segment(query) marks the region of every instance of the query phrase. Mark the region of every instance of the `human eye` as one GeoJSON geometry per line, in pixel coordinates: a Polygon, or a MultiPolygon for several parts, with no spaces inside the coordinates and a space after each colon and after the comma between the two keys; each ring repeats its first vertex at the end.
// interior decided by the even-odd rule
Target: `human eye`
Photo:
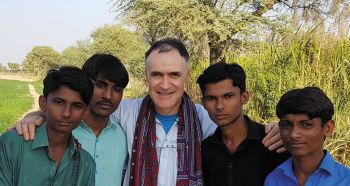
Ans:
{"type": "Polygon", "coordinates": [[[283,120],[279,121],[279,127],[282,128],[290,128],[291,127],[291,123],[286,121],[281,121],[283,120]]]}
{"type": "Polygon", "coordinates": [[[214,101],[215,99],[215,97],[211,96],[206,96],[205,95],[204,100],[209,102],[211,101],[214,101]]]}
{"type": "Polygon", "coordinates": [[[157,72],[153,72],[149,75],[152,77],[160,77],[161,75],[161,73],[157,72]]]}
{"type": "Polygon", "coordinates": [[[54,103],[58,105],[61,105],[65,102],[63,100],[59,99],[54,99],[53,102],[54,103]]]}
{"type": "Polygon", "coordinates": [[[95,84],[96,87],[99,88],[103,88],[107,85],[106,84],[102,82],[96,81],[95,84]]]}
{"type": "Polygon", "coordinates": [[[301,126],[304,128],[312,128],[313,124],[311,122],[307,121],[303,122],[302,121],[301,126]]]}
{"type": "Polygon", "coordinates": [[[178,72],[173,72],[169,75],[173,78],[180,78],[181,76],[182,75],[178,72]]]}
{"type": "Polygon", "coordinates": [[[228,99],[234,96],[233,94],[225,94],[224,97],[226,99],[228,99]]]}
{"type": "Polygon", "coordinates": [[[114,86],[113,89],[114,92],[119,93],[123,91],[123,88],[122,87],[114,86]]]}
{"type": "Polygon", "coordinates": [[[74,105],[73,103],[73,108],[77,110],[83,109],[84,108],[84,104],[80,103],[75,103],[74,105]]]}

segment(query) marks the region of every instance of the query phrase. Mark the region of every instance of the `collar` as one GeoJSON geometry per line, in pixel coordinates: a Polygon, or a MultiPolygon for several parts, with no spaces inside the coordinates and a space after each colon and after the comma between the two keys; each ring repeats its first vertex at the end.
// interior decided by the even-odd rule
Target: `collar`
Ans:
{"type": "MultiPolygon", "coordinates": [[[[244,115],[244,118],[245,124],[247,128],[247,137],[244,139],[246,140],[263,141],[261,140],[265,137],[259,132],[258,123],[255,122],[251,120],[248,116],[244,115]]],[[[212,141],[216,143],[222,143],[222,133],[219,127],[218,127],[214,133],[212,137],[212,141]]]]}
{"type": "MultiPolygon", "coordinates": [[[[107,129],[110,128],[114,129],[118,126],[115,126],[119,124],[112,122],[111,121],[110,119],[109,119],[107,124],[105,128],[107,129]]],[[[79,125],[83,128],[87,130],[89,130],[87,129],[91,130],[89,126],[82,120],[81,121],[79,125]]]]}
{"type": "Polygon", "coordinates": [[[32,144],[32,149],[40,148],[41,147],[47,147],[49,146],[47,133],[46,128],[46,122],[41,125],[41,126],[37,128],[35,133],[35,137],[32,144]]]}
{"type": "MultiPolygon", "coordinates": [[[[330,175],[334,175],[334,174],[336,171],[336,163],[335,161],[329,153],[328,151],[324,150],[325,155],[320,164],[319,168],[317,168],[314,172],[319,171],[317,170],[322,171],[330,175]]],[[[289,159],[280,165],[277,169],[280,169],[283,173],[285,175],[291,178],[296,179],[296,177],[293,171],[293,167],[292,158],[289,158],[289,159]]]]}
{"type": "MultiPolygon", "coordinates": [[[[31,148],[34,149],[40,148],[43,147],[48,147],[49,145],[47,131],[47,126],[46,122],[36,129],[35,137],[32,144],[31,148]]],[[[73,140],[75,140],[72,134],[71,133],[69,140],[67,149],[69,157],[70,156],[72,156],[77,149],[76,142],[73,140]]]]}

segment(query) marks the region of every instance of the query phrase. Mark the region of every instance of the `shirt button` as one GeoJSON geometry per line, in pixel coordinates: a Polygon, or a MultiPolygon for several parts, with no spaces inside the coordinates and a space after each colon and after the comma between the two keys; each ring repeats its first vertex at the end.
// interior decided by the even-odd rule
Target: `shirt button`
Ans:
{"type": "Polygon", "coordinates": [[[232,168],[232,164],[231,161],[228,165],[228,168],[232,168]]]}
{"type": "Polygon", "coordinates": [[[231,184],[232,180],[231,178],[227,178],[228,185],[229,184],[231,184]]]}
{"type": "Polygon", "coordinates": [[[130,176],[130,179],[133,179],[133,176],[130,176]]]}
{"type": "Polygon", "coordinates": [[[132,166],[136,165],[134,164],[136,163],[132,163],[132,166]]]}
{"type": "Polygon", "coordinates": [[[99,156],[100,155],[96,155],[96,160],[99,156]]]}
{"type": "Polygon", "coordinates": [[[134,150],[133,148],[132,152],[136,152],[135,148],[134,150]]]}

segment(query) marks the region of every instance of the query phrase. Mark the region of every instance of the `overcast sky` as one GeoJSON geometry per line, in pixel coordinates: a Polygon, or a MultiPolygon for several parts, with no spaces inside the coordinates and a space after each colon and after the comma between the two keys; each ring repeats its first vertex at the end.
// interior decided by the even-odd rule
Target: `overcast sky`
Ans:
{"type": "Polygon", "coordinates": [[[6,66],[8,62],[22,63],[27,53],[30,52],[33,46],[44,45],[53,47],[56,51],[60,52],[67,47],[75,44],[76,40],[86,39],[90,34],[96,28],[105,24],[111,24],[115,22],[116,13],[110,13],[110,7],[109,0],[1,0],[0,7],[0,63],[6,66]]]}

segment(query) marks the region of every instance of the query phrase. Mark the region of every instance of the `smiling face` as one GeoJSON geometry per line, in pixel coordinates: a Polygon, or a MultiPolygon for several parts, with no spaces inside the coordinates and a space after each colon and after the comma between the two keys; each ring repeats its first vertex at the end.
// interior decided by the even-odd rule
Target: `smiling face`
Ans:
{"type": "Polygon", "coordinates": [[[51,131],[57,133],[64,133],[66,134],[71,133],[72,130],[77,127],[82,118],[87,106],[81,99],[81,95],[77,92],[63,85],[59,87],[59,89],[55,91],[48,94],[47,98],[40,96],[39,100],[39,104],[42,111],[45,112],[47,123],[47,128],[51,131]]]}
{"type": "Polygon", "coordinates": [[[183,58],[176,49],[170,50],[170,51],[158,53],[158,50],[152,51],[146,60],[146,73],[148,84],[149,94],[155,105],[155,108],[158,113],[166,115],[174,114],[178,112],[181,102],[182,97],[184,93],[184,86],[188,76],[188,66],[183,58]]]}
{"type": "Polygon", "coordinates": [[[331,135],[333,131],[334,125],[333,119],[325,123],[324,127],[321,126],[322,122],[320,118],[316,118],[310,119],[308,115],[304,114],[287,114],[280,119],[279,125],[281,137],[286,148],[292,155],[296,157],[300,157],[311,156],[311,157],[323,155],[323,145],[325,138],[331,135]]]}
{"type": "Polygon", "coordinates": [[[204,106],[207,110],[211,119],[220,127],[227,126],[236,122],[242,116],[242,110],[243,104],[247,103],[249,96],[247,92],[241,93],[239,88],[234,86],[233,85],[232,79],[225,79],[215,83],[207,84],[205,89],[203,95],[202,101],[204,106]]]}
{"type": "Polygon", "coordinates": [[[93,81],[94,88],[93,89],[93,94],[90,102],[89,105],[90,112],[94,115],[102,118],[106,118],[110,116],[117,108],[123,96],[123,88],[116,85],[116,83],[110,81],[100,77],[101,76],[97,76],[96,80],[93,81]]]}

